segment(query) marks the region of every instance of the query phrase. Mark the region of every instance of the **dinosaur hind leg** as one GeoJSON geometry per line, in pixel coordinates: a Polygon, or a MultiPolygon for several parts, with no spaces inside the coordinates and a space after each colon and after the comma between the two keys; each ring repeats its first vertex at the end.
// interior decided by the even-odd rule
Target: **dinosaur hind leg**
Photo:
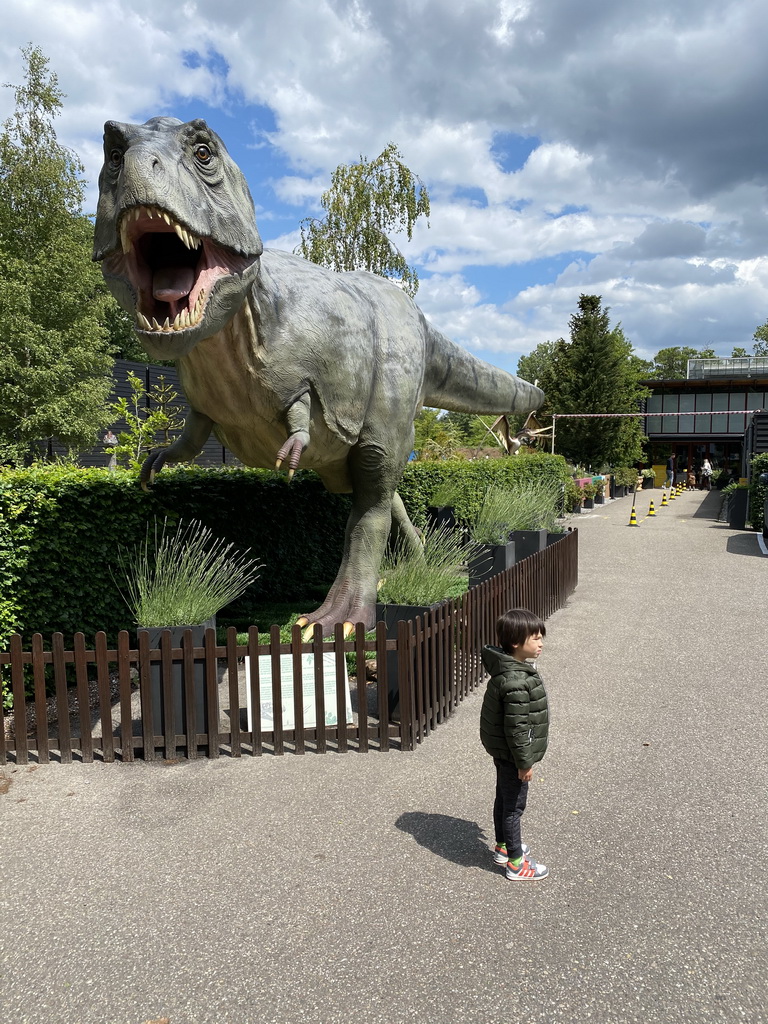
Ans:
{"type": "Polygon", "coordinates": [[[395,543],[399,543],[412,552],[417,553],[423,551],[423,540],[419,532],[411,521],[399,494],[395,491],[392,503],[392,538],[395,543]]]}
{"type": "MultiPolygon", "coordinates": [[[[407,518],[402,502],[395,492],[396,479],[399,475],[393,464],[394,460],[376,446],[360,446],[350,453],[349,467],[353,485],[353,505],[346,529],[343,558],[335,580],[320,608],[299,620],[301,624],[320,624],[325,635],[331,632],[336,623],[363,623],[368,630],[374,626],[378,573],[392,523],[394,503],[396,520],[401,527],[407,518]]],[[[418,543],[418,536],[408,520],[413,537],[418,543]]]]}

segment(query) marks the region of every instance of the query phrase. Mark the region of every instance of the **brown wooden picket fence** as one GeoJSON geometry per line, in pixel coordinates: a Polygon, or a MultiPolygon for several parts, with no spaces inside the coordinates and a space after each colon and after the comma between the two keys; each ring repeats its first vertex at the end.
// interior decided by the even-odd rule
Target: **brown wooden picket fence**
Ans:
{"type": "Polygon", "coordinates": [[[361,624],[347,640],[338,624],[333,639],[322,639],[318,631],[309,643],[302,642],[301,629],[294,627],[291,644],[281,644],[278,626],[272,626],[269,642],[260,644],[257,628],[249,629],[247,645],[238,645],[235,628],[228,629],[225,645],[217,645],[215,630],[207,629],[201,646],[195,646],[192,631],[186,631],[178,647],[172,646],[170,631],[163,632],[159,649],[150,649],[147,633],[140,633],[135,648],[127,631],[119,633],[116,647],[109,649],[105,633],[97,633],[93,650],[86,649],[83,633],[75,634],[71,650],[65,650],[63,634],[55,633],[47,650],[40,633],[32,636],[31,649],[24,650],[20,636],[12,636],[7,652],[0,653],[0,672],[10,672],[14,703],[10,730],[0,730],[0,764],[59,761],[105,762],[209,757],[337,751],[414,750],[485,678],[480,656],[483,645],[494,640],[495,619],[509,607],[527,607],[544,619],[563,606],[578,580],[578,535],[576,531],[456,599],[443,602],[412,621],[398,623],[396,639],[387,639],[385,623],[377,623],[375,637],[368,639],[361,624]],[[306,685],[292,687],[293,678],[302,679],[302,657],[311,654],[310,719],[306,712],[306,685]],[[346,656],[353,653],[357,672],[349,688],[345,676],[346,656]],[[376,658],[375,682],[366,680],[366,656],[376,658]],[[31,675],[35,697],[25,701],[24,682],[31,675]],[[391,688],[399,695],[399,707],[393,714],[391,688]],[[331,657],[336,681],[323,661],[331,657]],[[289,657],[291,670],[286,679],[285,655],[289,657]],[[251,708],[250,728],[242,717],[251,708]],[[389,678],[396,664],[396,681],[389,678]]]}

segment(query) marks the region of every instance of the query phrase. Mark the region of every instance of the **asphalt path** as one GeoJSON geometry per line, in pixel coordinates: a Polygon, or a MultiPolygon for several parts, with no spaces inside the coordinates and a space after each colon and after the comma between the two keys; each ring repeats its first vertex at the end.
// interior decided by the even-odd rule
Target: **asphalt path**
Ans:
{"type": "Polygon", "coordinates": [[[531,1024],[535,1022],[609,1024],[753,1024],[768,1021],[768,965],[766,955],[766,595],[768,564],[753,535],[715,522],[719,494],[686,493],[662,510],[659,490],[637,495],[638,527],[629,527],[630,497],[580,517],[580,583],[568,605],[551,618],[540,666],[552,704],[551,748],[534,774],[523,836],[552,874],[540,882],[507,882],[490,857],[493,768],[478,741],[479,692],[413,753],[330,754],[164,764],[12,766],[0,773],[0,1020],[5,1024],[141,1024],[166,1018],[172,1024],[401,1024],[531,1024]],[[651,496],[657,517],[645,518],[651,496]]]}

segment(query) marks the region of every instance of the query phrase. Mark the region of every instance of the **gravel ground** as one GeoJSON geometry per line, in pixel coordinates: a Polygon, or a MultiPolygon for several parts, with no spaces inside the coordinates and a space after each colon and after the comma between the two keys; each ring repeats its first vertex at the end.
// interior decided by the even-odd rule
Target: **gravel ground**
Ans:
{"type": "Polygon", "coordinates": [[[768,1020],[768,968],[766,960],[766,738],[764,599],[768,568],[754,535],[732,531],[715,519],[720,496],[692,492],[647,520],[647,492],[638,498],[639,528],[628,528],[630,498],[580,517],[580,584],[569,604],[550,619],[541,668],[552,697],[552,745],[533,782],[523,834],[552,875],[539,883],[506,882],[489,855],[492,766],[476,738],[481,694],[474,695],[416,751],[173,763],[9,767],[0,777],[2,855],[0,1020],[15,1024],[141,1024],[166,1018],[170,1024],[401,1024],[483,1024],[545,1022],[616,1024],[756,1024],[768,1020]]]}

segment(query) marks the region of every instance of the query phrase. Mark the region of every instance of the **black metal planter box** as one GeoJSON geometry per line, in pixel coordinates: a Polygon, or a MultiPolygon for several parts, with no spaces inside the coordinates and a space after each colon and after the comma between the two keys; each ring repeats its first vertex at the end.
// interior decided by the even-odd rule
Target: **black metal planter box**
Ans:
{"type": "MultiPolygon", "coordinates": [[[[165,735],[185,732],[187,702],[183,674],[183,662],[177,661],[170,666],[170,705],[167,696],[164,701],[162,670],[160,662],[151,662],[151,674],[152,717],[155,729],[165,735]],[[165,708],[172,709],[174,730],[167,728],[170,724],[164,712],[165,708]]],[[[147,632],[150,650],[160,649],[162,633],[168,628],[171,635],[171,647],[181,648],[184,631],[191,629],[194,647],[203,647],[206,629],[216,627],[215,616],[200,625],[150,628],[138,632],[147,632]]],[[[193,678],[195,723],[198,732],[208,732],[208,721],[203,662],[196,661],[193,678]]]]}
{"type": "MultiPolygon", "coordinates": [[[[410,621],[419,616],[423,616],[438,605],[422,606],[414,605],[376,604],[376,620],[385,622],[387,629],[387,640],[397,640],[398,623],[402,621],[410,621]]],[[[399,697],[400,691],[398,669],[398,651],[389,651],[387,655],[388,705],[390,718],[399,706],[399,697]]]]}
{"type": "Polygon", "coordinates": [[[512,567],[516,560],[516,547],[515,542],[509,542],[503,545],[481,545],[476,553],[469,562],[469,586],[474,587],[484,582],[488,579],[512,567]]]}

